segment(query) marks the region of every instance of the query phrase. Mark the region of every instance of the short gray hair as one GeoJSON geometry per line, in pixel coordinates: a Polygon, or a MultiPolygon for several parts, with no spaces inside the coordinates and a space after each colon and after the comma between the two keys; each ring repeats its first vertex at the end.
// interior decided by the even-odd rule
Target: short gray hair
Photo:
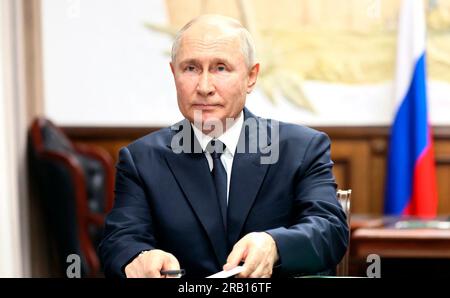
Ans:
{"type": "MultiPolygon", "coordinates": [[[[252,37],[249,31],[236,20],[231,18],[217,15],[216,17],[226,18],[229,26],[237,30],[240,39],[241,49],[244,56],[245,62],[249,69],[254,66],[256,59],[256,52],[254,42],[252,37]]],[[[180,46],[183,33],[187,30],[194,24],[204,17],[214,17],[214,15],[205,15],[194,18],[186,24],[178,31],[176,35],[172,46],[171,55],[172,63],[174,63],[180,46]]]]}

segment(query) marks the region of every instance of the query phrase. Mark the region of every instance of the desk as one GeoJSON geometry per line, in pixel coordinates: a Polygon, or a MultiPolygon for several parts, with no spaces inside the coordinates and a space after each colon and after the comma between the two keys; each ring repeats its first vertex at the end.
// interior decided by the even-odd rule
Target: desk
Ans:
{"type": "Polygon", "coordinates": [[[372,253],[378,254],[382,257],[405,258],[450,258],[450,230],[420,229],[402,230],[379,228],[369,229],[371,228],[361,228],[354,231],[351,241],[351,255],[358,257],[364,257],[372,253]]]}
{"type": "Polygon", "coordinates": [[[401,218],[389,217],[378,218],[370,217],[364,217],[355,215],[351,225],[351,234],[350,255],[354,269],[352,273],[361,275],[361,273],[367,265],[365,261],[368,255],[373,254],[379,255],[384,263],[393,266],[392,270],[401,269],[395,267],[403,267],[403,274],[408,273],[405,269],[424,272],[429,271],[425,267],[429,266],[445,275],[450,275],[450,229],[424,229],[420,228],[408,229],[397,229],[393,226],[401,218]]]}

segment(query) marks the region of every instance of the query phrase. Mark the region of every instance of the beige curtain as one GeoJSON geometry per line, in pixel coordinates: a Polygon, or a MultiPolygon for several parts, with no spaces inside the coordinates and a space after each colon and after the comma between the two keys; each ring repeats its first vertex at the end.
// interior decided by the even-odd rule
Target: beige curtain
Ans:
{"type": "Polygon", "coordinates": [[[0,0],[0,153],[0,244],[0,277],[16,277],[45,276],[48,271],[44,245],[42,226],[42,220],[35,211],[33,195],[29,193],[26,160],[27,131],[32,119],[43,112],[41,55],[40,44],[40,23],[39,14],[40,0],[0,0]]]}

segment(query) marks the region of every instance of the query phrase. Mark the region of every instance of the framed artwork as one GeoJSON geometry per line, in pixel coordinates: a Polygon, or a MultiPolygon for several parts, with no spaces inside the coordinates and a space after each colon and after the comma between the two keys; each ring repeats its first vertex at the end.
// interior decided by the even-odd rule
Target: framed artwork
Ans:
{"type": "MultiPolygon", "coordinates": [[[[377,0],[228,0],[151,0],[113,0],[41,0],[41,7],[45,113],[62,125],[125,126],[167,126],[182,118],[177,106],[175,89],[169,66],[171,44],[176,31],[191,19],[201,14],[212,13],[227,15],[237,19],[248,28],[254,38],[261,70],[256,89],[247,99],[248,108],[259,115],[280,120],[317,126],[356,126],[389,125],[392,117],[393,87],[396,41],[396,30],[399,1],[377,0]]],[[[432,124],[449,125],[450,97],[450,42],[450,0],[427,1],[428,46],[429,103],[432,124]]]]}

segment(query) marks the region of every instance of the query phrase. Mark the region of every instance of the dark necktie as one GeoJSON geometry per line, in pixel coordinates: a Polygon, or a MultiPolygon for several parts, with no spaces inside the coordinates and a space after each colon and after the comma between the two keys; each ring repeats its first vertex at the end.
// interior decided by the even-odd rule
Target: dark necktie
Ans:
{"type": "Polygon", "coordinates": [[[227,226],[227,174],[225,169],[222,163],[220,158],[225,149],[225,145],[221,141],[212,139],[206,149],[211,155],[213,162],[213,167],[212,172],[213,180],[215,185],[216,193],[221,212],[224,225],[225,229],[227,226]]]}

